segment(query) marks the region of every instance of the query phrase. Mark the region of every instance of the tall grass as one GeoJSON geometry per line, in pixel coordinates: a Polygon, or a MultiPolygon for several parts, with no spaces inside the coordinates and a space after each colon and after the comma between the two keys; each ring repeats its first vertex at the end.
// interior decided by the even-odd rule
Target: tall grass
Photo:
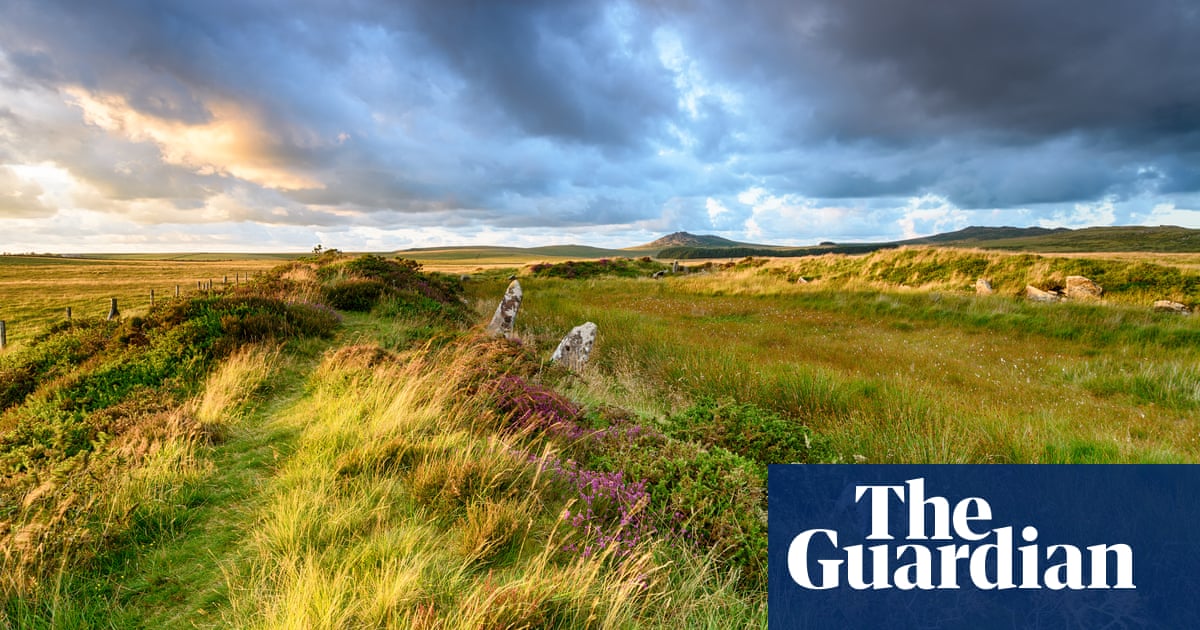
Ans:
{"type": "MultiPolygon", "coordinates": [[[[591,367],[563,383],[577,399],[622,404],[654,418],[678,413],[703,396],[725,397],[774,410],[831,438],[837,457],[844,461],[900,462],[1040,462],[1077,458],[1084,461],[1194,461],[1199,453],[1194,441],[1196,372],[1188,367],[1200,363],[1200,320],[1151,312],[1148,308],[1116,304],[1032,304],[1016,298],[909,289],[869,290],[853,275],[840,286],[825,283],[795,284],[758,266],[657,281],[612,278],[580,281],[529,278],[523,282],[526,298],[517,328],[524,342],[546,356],[566,330],[584,320],[599,324],[599,337],[591,367]],[[1064,448],[1073,442],[1098,446],[1092,449],[1064,448]]],[[[474,288],[481,314],[503,287],[480,282],[474,288]]],[[[862,261],[833,257],[824,264],[850,266],[846,274],[862,273],[862,261]]]]}
{"type": "Polygon", "coordinates": [[[40,487],[26,496],[22,508],[0,536],[0,591],[5,601],[0,613],[0,626],[64,628],[116,624],[119,606],[79,595],[104,583],[92,581],[127,562],[126,550],[159,543],[187,533],[195,508],[211,499],[211,480],[218,472],[210,455],[216,426],[228,426],[244,413],[270,378],[278,361],[278,349],[260,346],[243,347],[209,376],[204,394],[172,409],[150,416],[111,442],[107,450],[92,457],[85,480],[68,476],[48,476],[40,487]]]}
{"type": "Polygon", "coordinates": [[[571,504],[551,488],[541,462],[522,451],[519,443],[496,432],[498,420],[484,396],[463,394],[488,350],[469,344],[397,357],[367,346],[345,348],[330,355],[313,375],[307,395],[277,420],[301,430],[297,452],[282,466],[259,519],[247,564],[228,573],[234,608],[226,622],[240,627],[303,628],[394,627],[685,627],[703,619],[721,619],[726,627],[762,622],[763,603],[733,589],[700,559],[677,553],[688,566],[671,564],[666,553],[651,541],[618,559],[611,549],[589,556],[562,552],[572,535],[562,516],[571,504]],[[687,608],[672,609],[676,597],[689,601],[687,608]]]}

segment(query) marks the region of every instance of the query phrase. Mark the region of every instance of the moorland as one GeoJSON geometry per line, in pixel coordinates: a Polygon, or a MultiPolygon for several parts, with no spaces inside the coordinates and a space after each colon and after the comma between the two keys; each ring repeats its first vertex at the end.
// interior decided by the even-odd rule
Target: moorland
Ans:
{"type": "Polygon", "coordinates": [[[774,463],[1050,463],[1195,462],[1200,458],[1200,317],[1153,311],[1155,299],[1200,304],[1196,251],[1041,254],[943,245],[881,248],[870,253],[788,257],[673,259],[656,250],[428,250],[361,256],[332,251],[285,258],[183,259],[0,257],[0,319],[8,322],[9,343],[0,358],[0,626],[25,628],[128,627],[765,627],[766,465],[774,463]],[[589,364],[575,372],[548,360],[564,333],[587,320],[598,324],[598,338],[589,364]],[[1104,287],[1101,299],[1037,303],[1023,298],[1026,285],[1054,290],[1080,274],[1104,287]],[[484,328],[514,274],[525,295],[511,335],[489,336],[484,328]],[[994,294],[976,295],[977,279],[990,279],[994,294]],[[105,319],[112,296],[122,305],[119,318],[105,319]]]}

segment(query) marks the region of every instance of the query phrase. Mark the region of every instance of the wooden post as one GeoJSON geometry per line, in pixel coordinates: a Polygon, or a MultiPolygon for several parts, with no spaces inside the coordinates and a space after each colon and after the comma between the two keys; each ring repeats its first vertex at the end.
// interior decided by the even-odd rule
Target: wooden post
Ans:
{"type": "Polygon", "coordinates": [[[69,323],[70,322],[72,318],[72,308],[70,307],[66,307],[65,312],[66,310],[66,319],[69,323]]]}
{"type": "Polygon", "coordinates": [[[4,350],[7,344],[6,327],[6,322],[0,319],[0,350],[4,350]]]}
{"type": "Polygon", "coordinates": [[[117,298],[113,297],[115,298],[110,298],[110,310],[107,317],[110,321],[119,317],[120,315],[118,308],[117,298]]]}

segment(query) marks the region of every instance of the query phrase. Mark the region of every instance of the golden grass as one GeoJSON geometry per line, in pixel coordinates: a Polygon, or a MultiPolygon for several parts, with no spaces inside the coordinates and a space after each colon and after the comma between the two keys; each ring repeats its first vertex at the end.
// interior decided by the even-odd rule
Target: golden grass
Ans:
{"type": "MultiPolygon", "coordinates": [[[[488,350],[469,344],[445,350],[413,353],[400,359],[364,345],[332,352],[313,374],[307,395],[276,420],[301,431],[297,452],[280,467],[250,541],[245,564],[227,569],[233,608],[225,622],[239,627],[288,628],[419,627],[425,628],[688,627],[690,620],[660,606],[674,589],[665,575],[663,553],[651,545],[619,560],[608,555],[565,556],[561,500],[547,494],[541,467],[493,432],[495,421],[479,397],[464,396],[462,386],[488,350]]],[[[736,616],[747,610],[762,613],[710,571],[688,576],[690,607],[734,626],[762,620],[736,616]]]]}
{"type": "Polygon", "coordinates": [[[65,309],[71,306],[73,318],[104,317],[109,313],[110,298],[117,297],[120,313],[126,317],[146,314],[150,306],[150,291],[154,290],[156,303],[173,298],[177,284],[182,296],[197,292],[197,282],[213,281],[214,287],[219,288],[227,278],[230,285],[278,265],[279,260],[177,261],[104,260],[54,259],[28,257],[0,257],[0,319],[7,322],[9,348],[18,347],[50,325],[65,319],[65,309]]]}
{"type": "MultiPolygon", "coordinates": [[[[531,278],[522,284],[527,298],[516,324],[522,340],[546,357],[565,331],[585,320],[599,324],[599,336],[591,367],[571,383],[569,392],[579,399],[619,404],[652,416],[678,412],[702,394],[729,397],[775,409],[830,437],[846,462],[858,454],[873,462],[1033,462],[1054,460],[1062,446],[1104,451],[1103,461],[1198,461],[1200,448],[1195,436],[1197,372],[1185,368],[1200,360],[1200,351],[1188,344],[1163,346],[1146,341],[1157,327],[1187,336],[1194,330],[1191,320],[1160,317],[1139,306],[1040,307],[1002,296],[982,298],[909,288],[882,290],[869,283],[831,287],[822,283],[798,284],[756,267],[659,281],[611,279],[576,281],[531,278]],[[1043,330],[1078,319],[1079,329],[1095,338],[1047,337],[1043,330]],[[1139,394],[1138,381],[1153,383],[1139,394]]],[[[501,287],[476,285],[481,318],[501,287]]],[[[837,256],[819,264],[841,265],[837,256]]]]}

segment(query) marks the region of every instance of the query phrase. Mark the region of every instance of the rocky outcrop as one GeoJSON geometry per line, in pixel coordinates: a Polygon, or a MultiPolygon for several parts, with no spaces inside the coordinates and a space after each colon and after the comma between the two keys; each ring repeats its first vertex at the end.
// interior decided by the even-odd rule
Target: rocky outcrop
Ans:
{"type": "Polygon", "coordinates": [[[595,342],[597,327],[593,322],[587,322],[572,329],[562,340],[551,357],[551,361],[559,363],[574,371],[580,371],[586,365],[595,342]]]}
{"type": "Polygon", "coordinates": [[[1187,305],[1177,302],[1169,300],[1158,300],[1153,303],[1154,312],[1167,312],[1176,313],[1184,315],[1189,315],[1192,311],[1187,305]]]}
{"type": "Polygon", "coordinates": [[[975,291],[977,295],[991,295],[995,292],[989,280],[982,278],[978,278],[975,284],[975,291]]]}
{"type": "Polygon", "coordinates": [[[1055,292],[1041,290],[1031,285],[1026,285],[1025,292],[1026,299],[1036,302],[1052,303],[1061,301],[1062,297],[1059,293],[1055,292]]]}
{"type": "Polygon", "coordinates": [[[521,304],[522,292],[519,282],[514,279],[509,285],[502,300],[498,306],[487,330],[491,334],[497,336],[506,336],[511,335],[514,329],[514,323],[521,304]]]}
{"type": "Polygon", "coordinates": [[[1066,277],[1065,295],[1067,299],[1083,301],[1092,301],[1099,300],[1102,296],[1104,290],[1100,285],[1089,279],[1082,276],[1074,275],[1066,277]]]}

